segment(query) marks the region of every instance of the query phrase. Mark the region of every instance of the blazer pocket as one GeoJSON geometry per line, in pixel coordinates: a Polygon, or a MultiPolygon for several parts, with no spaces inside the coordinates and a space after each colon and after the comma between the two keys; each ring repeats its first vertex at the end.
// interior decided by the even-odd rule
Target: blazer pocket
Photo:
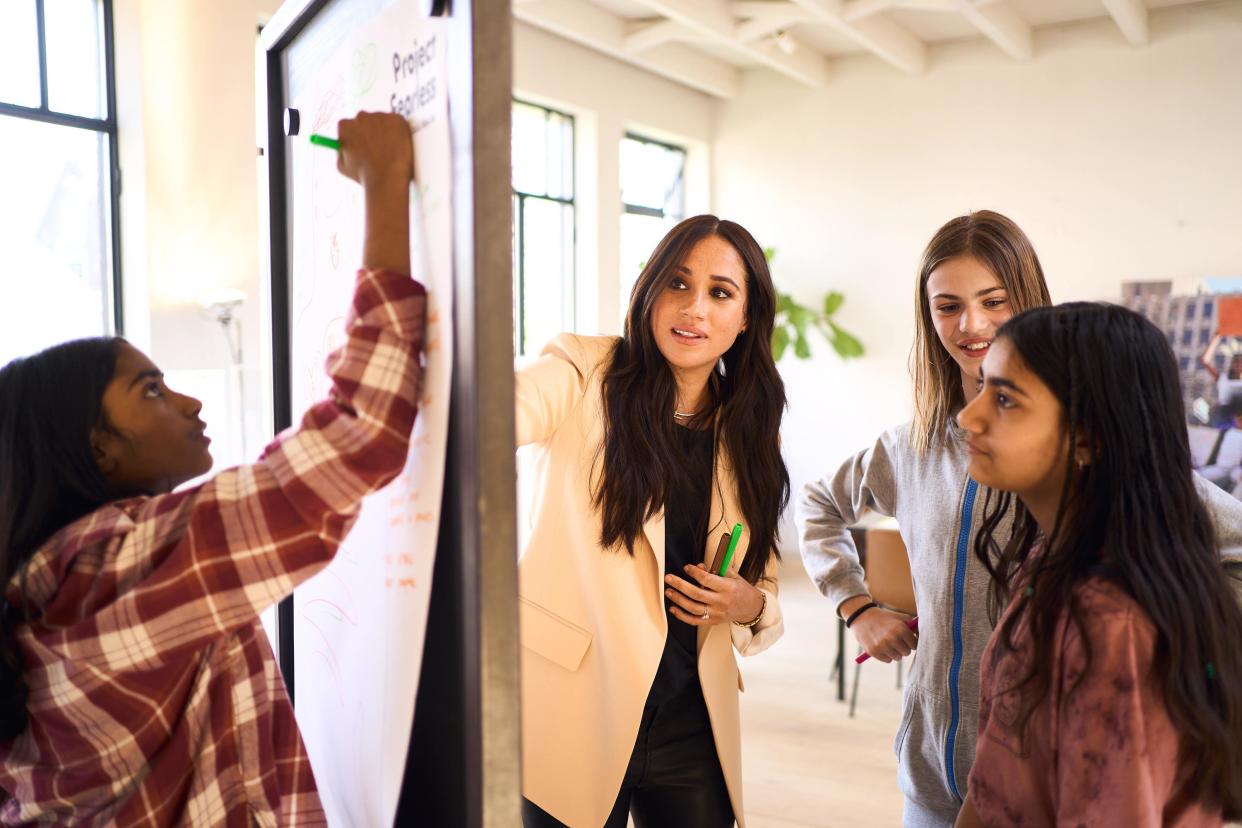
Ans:
{"type": "Polygon", "coordinates": [[[522,645],[567,670],[574,671],[578,669],[592,641],[592,635],[584,629],[524,597],[519,597],[519,622],[520,638],[522,645]]]}

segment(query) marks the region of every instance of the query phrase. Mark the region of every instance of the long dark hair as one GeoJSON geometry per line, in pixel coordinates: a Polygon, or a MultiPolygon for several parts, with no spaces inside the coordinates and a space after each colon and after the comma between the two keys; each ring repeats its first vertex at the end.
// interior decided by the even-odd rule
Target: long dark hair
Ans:
{"type": "MultiPolygon", "coordinates": [[[[16,359],[0,370],[0,590],[5,590],[37,549],[59,529],[119,496],[100,471],[91,447],[91,429],[108,427],[103,409],[103,392],[113,376],[121,340],[116,338],[89,338],[61,344],[29,357],[16,359]]],[[[13,634],[13,627],[25,614],[25,605],[10,606],[6,598],[0,618],[0,740],[11,739],[25,730],[27,717],[22,658],[13,634]]]]}
{"type": "Polygon", "coordinates": [[[789,477],[779,449],[779,427],[786,400],[782,381],[770,352],[776,297],[764,254],[751,235],[739,225],[707,214],[686,219],[671,230],[657,246],[632,290],[623,337],[617,342],[603,379],[605,430],[602,471],[594,499],[602,514],[601,544],[608,549],[624,546],[630,554],[645,521],[665,505],[669,493],[684,477],[673,416],[677,383],[651,332],[651,314],[656,301],[694,245],[713,234],[729,242],[743,259],[747,273],[746,329],[723,356],[724,374],[712,371],[710,408],[700,414],[703,419],[715,416],[717,447],[723,446],[736,475],[738,502],[750,531],[749,550],[738,573],[752,584],[758,581],[776,550],[777,523],[789,497],[789,477]]]}
{"type": "Polygon", "coordinates": [[[1009,504],[1005,494],[992,504],[976,543],[976,554],[993,576],[995,608],[1007,600],[1016,575],[1027,585],[1022,600],[998,630],[1002,649],[1015,651],[1015,631],[1025,618],[1032,644],[1029,672],[1013,687],[1021,692],[1020,729],[1024,736],[1032,711],[1049,692],[1053,656],[1051,644],[1065,609],[1083,639],[1087,664],[1083,676],[1091,669],[1091,650],[1073,587],[1092,574],[1103,575],[1128,593],[1151,619],[1157,633],[1152,673],[1159,678],[1168,712],[1181,737],[1178,760],[1186,781],[1185,801],[1223,807],[1226,820],[1242,816],[1242,624],[1242,616],[1222,565],[1211,521],[1193,481],[1186,424],[1175,358],[1162,332],[1138,314],[1112,304],[1072,303],[1029,310],[1012,318],[997,331],[1062,404],[1069,438],[1066,476],[1054,525],[1035,556],[1031,554],[1039,528],[1019,501],[1012,538],[1002,550],[990,532],[1009,504]],[[1092,461],[1077,471],[1073,451],[1084,440],[1090,449],[1092,461]]]}

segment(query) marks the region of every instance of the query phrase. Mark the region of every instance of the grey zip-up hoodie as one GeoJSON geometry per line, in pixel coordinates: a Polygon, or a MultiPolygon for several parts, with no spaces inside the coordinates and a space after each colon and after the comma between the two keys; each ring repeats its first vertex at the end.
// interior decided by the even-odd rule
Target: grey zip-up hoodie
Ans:
{"type": "MultiPolygon", "coordinates": [[[[968,477],[965,432],[951,424],[945,438],[919,456],[909,442],[909,423],[885,432],[872,447],[847,460],[833,476],[805,485],[795,510],[805,568],[819,589],[837,607],[848,598],[867,593],[859,558],[847,527],[857,522],[866,507],[896,519],[909,554],[919,616],[919,644],[904,695],[902,717],[895,740],[899,786],[907,799],[906,826],[952,826],[967,789],[967,780],[974,758],[977,729],[980,657],[992,630],[988,604],[990,589],[989,575],[974,554],[975,536],[982,521],[987,490],[968,477]]],[[[1242,503],[1196,475],[1200,494],[1217,528],[1220,545],[1232,563],[1242,563],[1242,503]]],[[[996,531],[997,538],[1008,538],[1013,513],[1005,515],[996,531]]]]}

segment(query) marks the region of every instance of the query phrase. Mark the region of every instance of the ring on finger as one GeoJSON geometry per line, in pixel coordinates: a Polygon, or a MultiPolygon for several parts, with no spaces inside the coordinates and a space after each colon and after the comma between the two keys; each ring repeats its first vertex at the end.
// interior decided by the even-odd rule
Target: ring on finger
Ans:
{"type": "Polygon", "coordinates": [[[710,612],[709,607],[705,607],[701,615],[701,619],[705,621],[709,620],[710,612]]]}

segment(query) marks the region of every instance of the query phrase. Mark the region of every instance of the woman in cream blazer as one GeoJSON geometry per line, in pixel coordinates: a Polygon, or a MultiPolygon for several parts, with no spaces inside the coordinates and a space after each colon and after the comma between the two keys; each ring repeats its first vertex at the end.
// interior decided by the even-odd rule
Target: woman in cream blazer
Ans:
{"type": "Polygon", "coordinates": [[[703,215],[681,222],[659,245],[634,287],[623,338],[560,335],[516,379],[517,443],[537,445],[531,531],[519,561],[524,818],[526,828],[624,826],[630,814],[638,827],[744,825],[738,693],[743,686],[733,652],[751,656],[771,645],[784,631],[777,596],[776,521],[788,498],[788,480],[776,436],[786,398],[769,349],[776,298],[762,252],[749,233],[736,224],[703,215]],[[727,578],[707,573],[721,535],[739,522],[744,528],[727,578]]]}

